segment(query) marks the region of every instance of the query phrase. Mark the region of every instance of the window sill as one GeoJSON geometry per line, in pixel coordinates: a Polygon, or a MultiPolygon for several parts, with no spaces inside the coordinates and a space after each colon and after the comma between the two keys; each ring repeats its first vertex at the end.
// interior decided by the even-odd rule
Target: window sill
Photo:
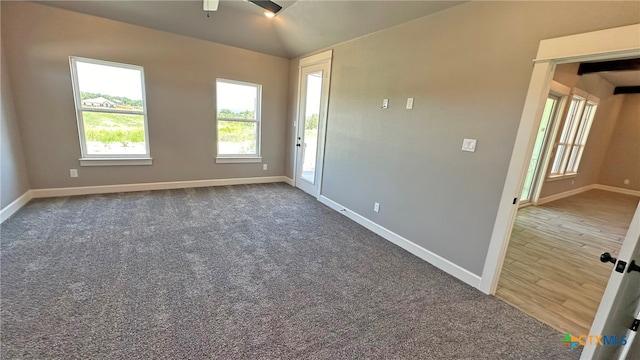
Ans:
{"type": "Polygon", "coordinates": [[[578,174],[577,173],[573,173],[575,174],[561,175],[551,176],[547,177],[546,182],[550,182],[563,180],[575,178],[578,174]]]}
{"type": "Polygon", "coordinates": [[[131,166],[152,165],[152,158],[81,158],[80,161],[80,166],[131,166]]]}
{"type": "Polygon", "coordinates": [[[258,163],[262,162],[262,157],[216,157],[216,163],[258,163]]]}

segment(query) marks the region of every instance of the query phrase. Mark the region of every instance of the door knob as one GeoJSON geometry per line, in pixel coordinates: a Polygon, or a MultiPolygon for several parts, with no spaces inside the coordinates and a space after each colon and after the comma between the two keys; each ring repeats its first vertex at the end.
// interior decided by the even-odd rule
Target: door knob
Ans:
{"type": "Polygon", "coordinates": [[[606,252],[603,252],[600,257],[600,261],[604,263],[610,262],[614,264],[616,263],[617,259],[612,257],[610,253],[606,252]]]}
{"type": "Polygon", "coordinates": [[[635,260],[632,260],[627,271],[627,272],[636,271],[640,272],[640,266],[636,264],[635,260]]]}

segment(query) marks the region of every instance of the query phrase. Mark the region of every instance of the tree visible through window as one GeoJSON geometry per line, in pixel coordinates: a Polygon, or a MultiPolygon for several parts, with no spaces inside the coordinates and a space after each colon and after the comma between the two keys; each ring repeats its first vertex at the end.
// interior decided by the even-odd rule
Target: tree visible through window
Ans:
{"type": "Polygon", "coordinates": [[[76,109],[82,154],[83,158],[108,158],[149,157],[149,147],[148,143],[143,68],[138,66],[74,57],[70,57],[76,109]]]}
{"type": "Polygon", "coordinates": [[[216,95],[217,99],[217,157],[258,157],[260,153],[260,119],[261,85],[229,80],[217,79],[216,95]]]}

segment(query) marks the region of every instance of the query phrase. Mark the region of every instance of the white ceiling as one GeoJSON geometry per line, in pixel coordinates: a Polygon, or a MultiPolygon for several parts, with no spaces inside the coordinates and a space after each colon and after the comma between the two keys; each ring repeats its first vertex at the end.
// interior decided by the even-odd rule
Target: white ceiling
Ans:
{"type": "Polygon", "coordinates": [[[339,1],[300,0],[296,1],[274,0],[284,8],[272,20],[263,16],[263,9],[251,3],[241,0],[221,0],[218,11],[210,13],[210,18],[202,11],[202,0],[160,1],[38,1],[44,4],[151,28],[202,39],[283,57],[292,58],[370,33],[390,27],[437,12],[464,2],[460,1],[339,1]]]}

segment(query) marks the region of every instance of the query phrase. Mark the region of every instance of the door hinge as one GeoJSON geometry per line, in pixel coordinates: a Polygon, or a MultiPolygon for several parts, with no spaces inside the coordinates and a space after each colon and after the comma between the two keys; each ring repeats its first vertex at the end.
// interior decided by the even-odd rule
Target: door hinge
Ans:
{"type": "Polygon", "coordinates": [[[631,325],[630,329],[635,332],[637,331],[640,325],[640,319],[635,319],[632,325],[631,325]]]}

